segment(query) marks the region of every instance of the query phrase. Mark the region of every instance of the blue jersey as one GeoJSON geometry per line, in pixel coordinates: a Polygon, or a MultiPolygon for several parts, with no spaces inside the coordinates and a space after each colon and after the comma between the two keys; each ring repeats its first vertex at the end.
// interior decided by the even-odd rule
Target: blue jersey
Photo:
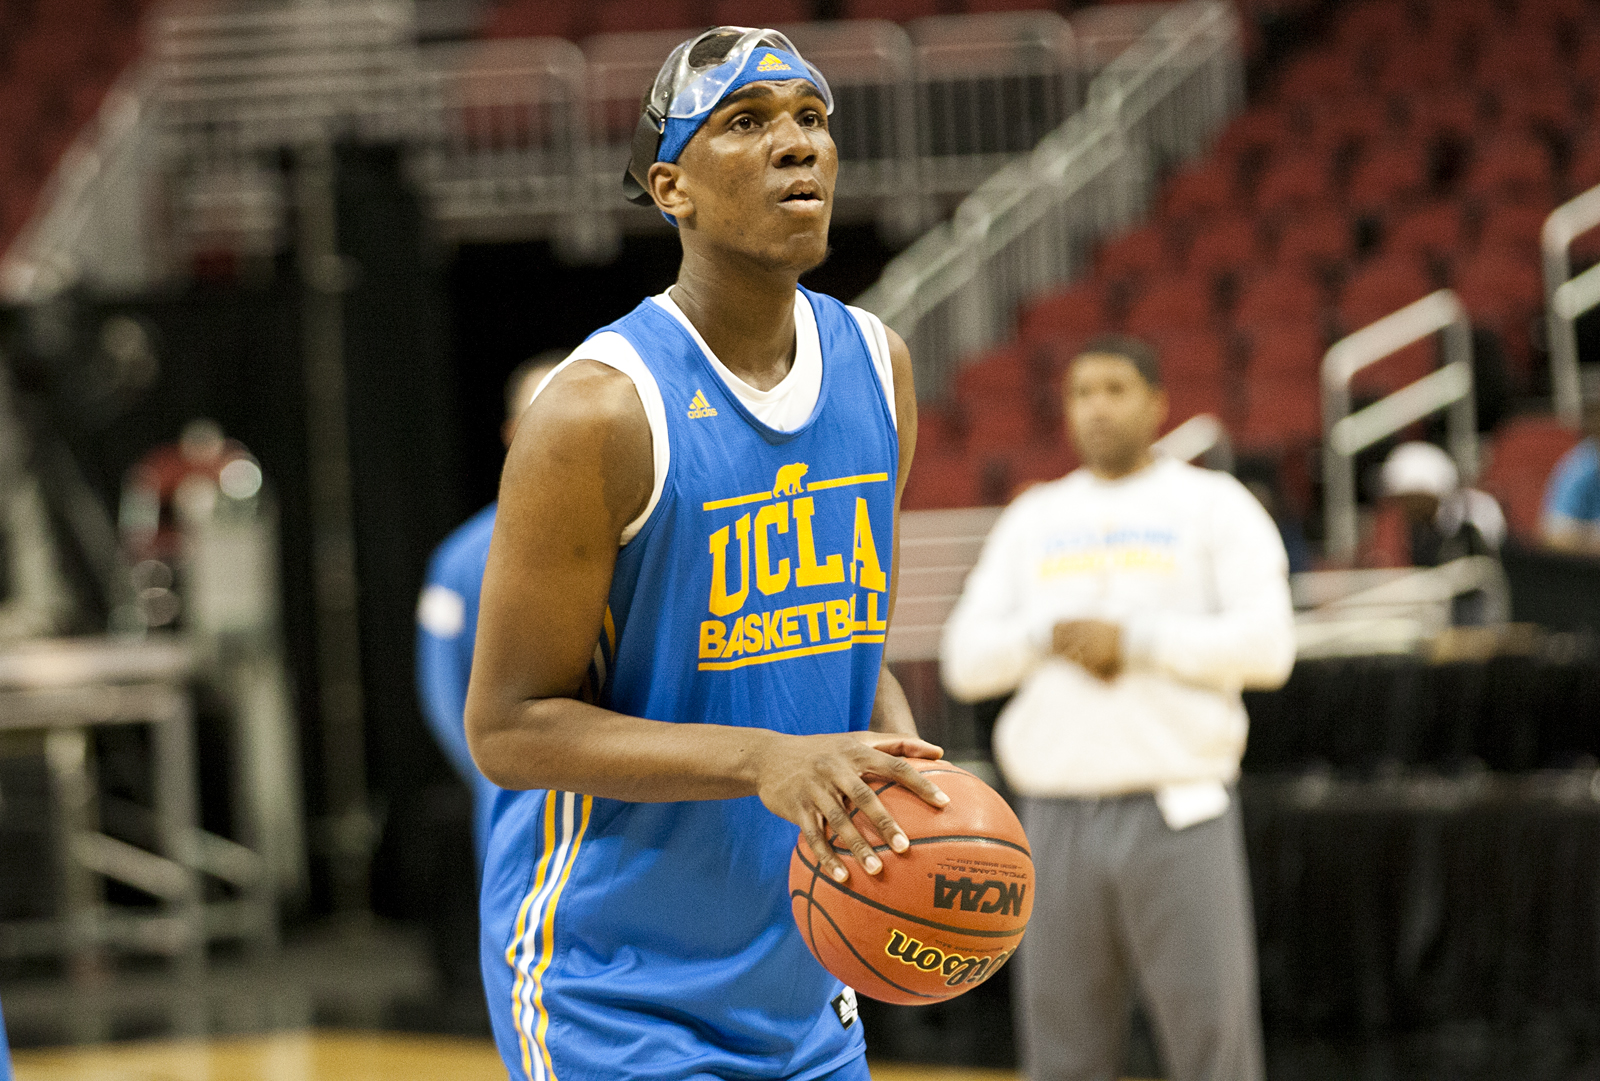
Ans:
{"type": "MultiPolygon", "coordinates": [[[[807,292],[816,320],[824,374],[810,421],[791,433],[767,428],[733,396],[687,331],[652,300],[613,325],[643,360],[661,390],[670,450],[663,491],[647,522],[619,552],[591,680],[597,703],[622,713],[662,721],[757,727],[802,735],[866,730],[875,698],[885,634],[898,450],[893,413],[858,322],[840,302],[807,292]]],[[[850,992],[812,958],[793,920],[786,876],[798,829],[769,812],[757,798],[675,803],[630,803],[561,791],[497,794],[482,900],[483,962],[496,1039],[514,1077],[537,1081],[706,1081],[714,1079],[820,1078],[862,1056],[865,1047],[850,992]]]]}
{"type": "Polygon", "coordinates": [[[1546,516],[1563,518],[1579,522],[1600,523],[1600,453],[1593,438],[1586,438],[1571,449],[1561,458],[1547,483],[1543,509],[1546,516]]]}
{"type": "Polygon", "coordinates": [[[471,758],[464,729],[464,711],[471,668],[480,595],[495,515],[493,503],[468,520],[443,541],[430,559],[425,587],[419,601],[416,670],[419,695],[425,719],[447,759],[473,792],[473,838],[480,867],[486,849],[493,794],[500,790],[483,776],[471,758]]]}

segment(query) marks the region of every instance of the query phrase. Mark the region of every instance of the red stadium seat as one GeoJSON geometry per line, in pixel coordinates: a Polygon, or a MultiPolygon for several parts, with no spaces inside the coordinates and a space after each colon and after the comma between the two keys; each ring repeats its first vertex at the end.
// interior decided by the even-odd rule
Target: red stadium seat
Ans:
{"type": "Polygon", "coordinates": [[[1426,145],[1414,139],[1397,139],[1368,149],[1362,156],[1351,177],[1348,195],[1351,206],[1367,209],[1379,208],[1401,199],[1420,195],[1428,186],[1429,177],[1426,145]]]}
{"type": "Polygon", "coordinates": [[[1245,329],[1286,324],[1296,324],[1311,327],[1320,326],[1325,301],[1322,288],[1310,276],[1284,271],[1269,271],[1245,282],[1240,289],[1234,313],[1234,324],[1245,329]]]}
{"type": "Polygon", "coordinates": [[[1582,433],[1567,427],[1553,416],[1518,416],[1503,423],[1494,435],[1488,466],[1476,485],[1496,497],[1505,513],[1512,534],[1526,542],[1537,540],[1545,485],[1557,462],[1582,438],[1582,433]]]}
{"type": "Polygon", "coordinates": [[[1508,134],[1491,141],[1477,143],[1474,152],[1474,159],[1463,184],[1463,190],[1470,194],[1510,199],[1549,198],[1552,190],[1553,177],[1549,149],[1542,140],[1523,134],[1508,134]]]}
{"type": "Polygon", "coordinates": [[[1455,51],[1448,47],[1441,48],[1432,40],[1418,36],[1394,42],[1390,47],[1376,81],[1377,89],[1386,93],[1395,92],[1408,95],[1453,83],[1459,74],[1455,51]]]}
{"type": "Polygon", "coordinates": [[[1282,145],[1287,139],[1284,117],[1278,109],[1262,106],[1254,106],[1235,117],[1219,138],[1216,149],[1222,157],[1234,159],[1249,153],[1282,145]]]}
{"type": "Polygon", "coordinates": [[[939,14],[943,11],[937,0],[846,0],[843,10],[844,17],[850,19],[882,19],[902,22],[939,14]]]}
{"type": "Polygon", "coordinates": [[[1470,141],[1479,136],[1489,125],[1483,95],[1477,90],[1452,88],[1439,90],[1436,83],[1421,83],[1416,87],[1420,92],[1409,100],[1412,116],[1412,130],[1418,137],[1451,136],[1470,141]]]}
{"type": "Polygon", "coordinates": [[[1434,285],[1415,260],[1399,255],[1391,255],[1368,263],[1355,272],[1345,284],[1338,307],[1340,320],[1346,333],[1359,329],[1433,292],[1434,285]]]}
{"type": "Polygon", "coordinates": [[[1600,185],[1600,137],[1592,135],[1575,147],[1568,171],[1568,195],[1577,194],[1600,185]]]}
{"type": "Polygon", "coordinates": [[[1352,382],[1352,394],[1358,399],[1366,397],[1374,398],[1391,393],[1430,374],[1437,366],[1438,344],[1435,338],[1416,343],[1380,360],[1357,373],[1352,382]]]}
{"type": "Polygon", "coordinates": [[[1164,377],[1169,380],[1220,382],[1224,380],[1229,368],[1229,343],[1223,336],[1209,330],[1188,330],[1150,334],[1150,341],[1158,352],[1164,377]]]}
{"type": "Polygon", "coordinates": [[[1461,244],[1463,228],[1461,206],[1452,202],[1440,202],[1422,206],[1393,220],[1386,229],[1383,248],[1389,253],[1410,257],[1427,254],[1445,257],[1453,255],[1461,244]]]}
{"type": "Polygon", "coordinates": [[[1104,292],[1096,281],[1083,282],[1035,301],[1024,309],[1019,319],[1020,336],[1026,341],[1035,342],[1066,338],[1084,338],[1111,329],[1104,292]]]}
{"type": "Polygon", "coordinates": [[[1233,272],[1248,268],[1259,260],[1260,252],[1256,219],[1248,214],[1207,219],[1204,227],[1191,239],[1185,263],[1189,273],[1209,275],[1233,272]]]}
{"type": "Polygon", "coordinates": [[[1495,88],[1495,96],[1500,106],[1502,127],[1511,130],[1541,131],[1546,130],[1559,132],[1575,128],[1579,119],[1571,88],[1563,83],[1546,82],[1531,84],[1504,84],[1495,88]]]}
{"type": "Polygon", "coordinates": [[[980,454],[994,450],[1002,450],[1030,444],[1038,439],[1041,433],[1037,415],[1031,400],[1016,400],[982,397],[958,403],[965,423],[965,446],[968,454],[980,454]]]}
{"type": "Polygon", "coordinates": [[[1388,99],[1382,96],[1365,95],[1328,101],[1311,114],[1311,144],[1319,151],[1330,155],[1349,145],[1365,145],[1395,133],[1397,117],[1393,114],[1388,99]]]}
{"type": "Polygon", "coordinates": [[[594,31],[601,33],[634,32],[660,30],[683,29],[686,33],[705,24],[703,5],[699,0],[653,0],[649,3],[640,3],[636,0],[603,0],[594,6],[594,31]]]}
{"type": "Polygon", "coordinates": [[[963,9],[970,14],[1028,10],[1054,10],[1056,6],[1051,0],[963,0],[963,9]]]}
{"type": "Polygon", "coordinates": [[[1213,414],[1226,421],[1233,418],[1237,411],[1232,406],[1226,381],[1222,379],[1207,379],[1181,375],[1175,378],[1164,376],[1169,406],[1168,425],[1172,427],[1200,414],[1213,414]]]}
{"type": "Polygon", "coordinates": [[[727,0],[713,0],[707,22],[713,25],[770,26],[781,24],[807,22],[813,18],[813,5],[806,0],[727,0]]]}
{"type": "Polygon", "coordinates": [[[919,457],[927,454],[938,455],[957,451],[961,442],[960,426],[947,408],[939,405],[921,405],[918,410],[917,427],[917,453],[919,457]]]}
{"type": "Polygon", "coordinates": [[[903,510],[942,509],[980,505],[981,479],[978,464],[968,456],[951,453],[935,454],[918,453],[913,461],[902,502],[903,510]]]}
{"type": "Polygon", "coordinates": [[[1540,249],[1540,239],[1543,223],[1555,206],[1540,203],[1520,204],[1492,205],[1486,212],[1482,225],[1478,247],[1484,251],[1501,251],[1537,259],[1540,249]]]}
{"type": "Polygon", "coordinates": [[[1323,51],[1303,54],[1288,64],[1279,79],[1275,97],[1281,104],[1304,103],[1318,105],[1348,95],[1356,88],[1356,73],[1345,57],[1336,53],[1323,51]]]}
{"type": "Polygon", "coordinates": [[[1556,48],[1553,35],[1493,35],[1478,59],[1472,75],[1479,86],[1499,88],[1546,79],[1566,65],[1556,48]]]}
{"type": "Polygon", "coordinates": [[[492,8],[482,34],[490,38],[505,38],[551,36],[574,38],[581,36],[585,29],[582,6],[567,0],[520,0],[520,2],[503,3],[492,8]]]}
{"type": "Polygon", "coordinates": [[[1222,158],[1212,157],[1177,174],[1168,181],[1162,193],[1163,213],[1170,218],[1185,218],[1215,213],[1229,206],[1234,200],[1236,192],[1235,173],[1231,163],[1222,158]]]}
{"type": "Polygon", "coordinates": [[[1540,265],[1531,255],[1518,256],[1511,251],[1493,249],[1482,251],[1455,270],[1453,286],[1475,322],[1498,331],[1513,365],[1526,372],[1531,363],[1530,325],[1543,307],[1543,286],[1540,265]]]}
{"type": "Polygon", "coordinates": [[[1208,327],[1212,323],[1213,295],[1210,282],[1201,278],[1186,276],[1154,282],[1132,303],[1127,322],[1128,331],[1136,335],[1154,336],[1170,332],[1208,327]]]}
{"type": "Polygon", "coordinates": [[[1159,223],[1150,223],[1107,241],[1100,249],[1096,262],[1097,271],[1104,278],[1116,280],[1141,280],[1156,276],[1170,269],[1174,261],[1173,254],[1169,248],[1165,231],[1159,223]]]}
{"type": "Polygon", "coordinates": [[[1280,227],[1275,256],[1277,264],[1287,270],[1318,269],[1344,261],[1353,255],[1355,238],[1352,223],[1342,211],[1332,207],[1324,207],[1288,219],[1280,227]]]}
{"type": "Polygon", "coordinates": [[[955,376],[956,401],[962,405],[979,398],[1003,400],[1009,402],[1024,400],[1031,394],[1034,380],[1023,349],[1015,344],[990,350],[981,357],[961,366],[955,376]]]}
{"type": "Polygon", "coordinates": [[[1247,370],[1249,380],[1293,378],[1317,378],[1326,349],[1324,337],[1317,326],[1305,322],[1257,326],[1248,335],[1249,346],[1247,370]]]}
{"type": "Polygon", "coordinates": [[[1313,206],[1326,202],[1330,191],[1330,165],[1325,155],[1313,152],[1284,155],[1271,162],[1256,191],[1257,205],[1264,210],[1313,206]]]}
{"type": "Polygon", "coordinates": [[[1369,48],[1381,48],[1391,43],[1414,35],[1417,29],[1404,5],[1379,1],[1338,8],[1338,20],[1334,32],[1335,45],[1343,55],[1355,55],[1369,48]]]}
{"type": "Polygon", "coordinates": [[[1322,428],[1320,383],[1316,374],[1295,376],[1285,375],[1249,379],[1244,388],[1244,421],[1235,441],[1241,447],[1250,449],[1290,446],[1315,442],[1321,438],[1322,428]]]}

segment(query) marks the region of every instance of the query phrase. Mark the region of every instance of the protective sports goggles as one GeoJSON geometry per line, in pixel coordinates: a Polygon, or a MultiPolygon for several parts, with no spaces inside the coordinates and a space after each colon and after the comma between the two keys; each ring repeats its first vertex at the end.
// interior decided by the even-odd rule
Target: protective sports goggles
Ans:
{"type": "Polygon", "coordinates": [[[787,37],[774,29],[722,26],[707,30],[676,47],[659,70],[634,135],[630,163],[623,179],[625,197],[639,206],[653,202],[646,187],[649,167],[656,161],[675,161],[686,144],[725,96],[751,82],[803,78],[815,86],[829,115],[835,106],[827,80],[815,66],[804,60],[787,37]],[[709,39],[734,35],[738,37],[724,59],[695,68],[690,59],[697,45],[709,39]]]}

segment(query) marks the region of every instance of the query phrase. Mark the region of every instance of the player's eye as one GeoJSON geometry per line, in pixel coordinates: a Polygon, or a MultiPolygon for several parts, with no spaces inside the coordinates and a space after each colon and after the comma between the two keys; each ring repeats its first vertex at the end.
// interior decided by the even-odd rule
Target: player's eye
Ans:
{"type": "Polygon", "coordinates": [[[735,130],[748,132],[755,127],[755,119],[748,114],[741,114],[732,121],[731,128],[735,130]]]}

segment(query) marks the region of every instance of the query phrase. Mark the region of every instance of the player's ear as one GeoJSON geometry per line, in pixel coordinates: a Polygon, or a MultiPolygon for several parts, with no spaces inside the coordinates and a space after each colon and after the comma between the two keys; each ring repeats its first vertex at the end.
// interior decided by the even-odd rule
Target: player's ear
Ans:
{"type": "Polygon", "coordinates": [[[692,217],[694,209],[692,198],[683,186],[684,174],[682,168],[674,163],[656,162],[651,166],[647,176],[649,190],[658,208],[668,215],[678,219],[680,224],[692,217]]]}

